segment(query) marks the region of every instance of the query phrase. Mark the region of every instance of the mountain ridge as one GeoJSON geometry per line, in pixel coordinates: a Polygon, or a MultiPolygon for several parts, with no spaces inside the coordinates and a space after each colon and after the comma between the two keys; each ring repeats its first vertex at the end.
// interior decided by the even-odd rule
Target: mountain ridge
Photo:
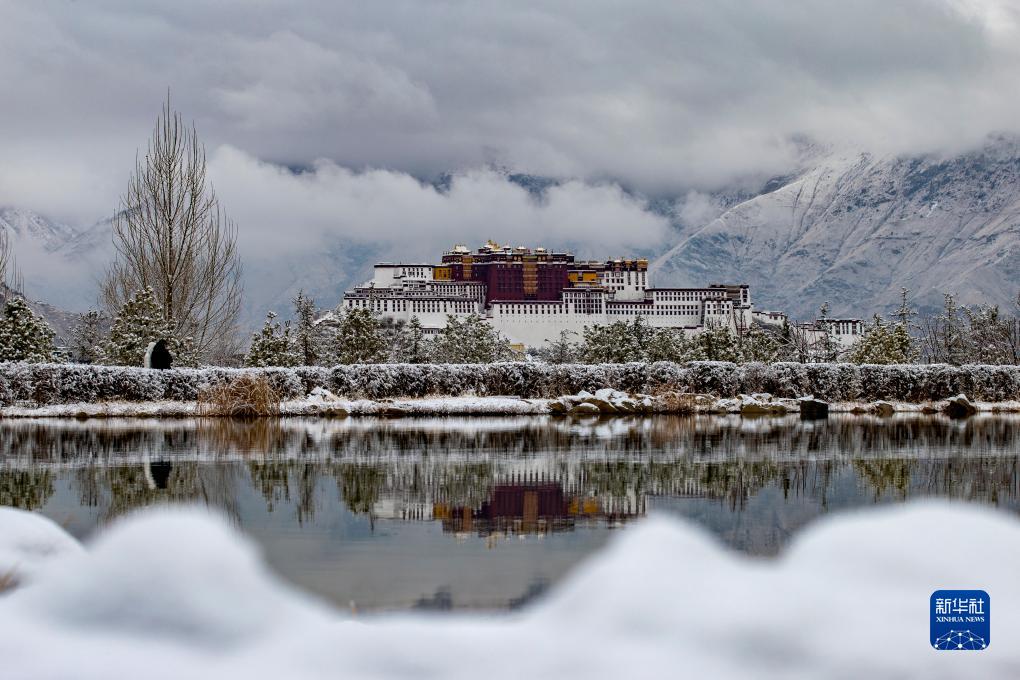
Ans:
{"type": "Polygon", "coordinates": [[[955,156],[877,156],[867,153],[829,153],[776,189],[736,204],[705,225],[687,231],[672,249],[652,263],[658,285],[691,285],[723,280],[749,283],[759,307],[780,309],[803,319],[814,315],[823,302],[829,302],[832,314],[860,317],[890,311],[898,304],[901,286],[910,289],[915,307],[927,314],[941,306],[943,292],[957,293],[962,303],[1011,305],[1020,286],[1020,145],[1013,139],[1001,140],[980,150],[955,156]]]}

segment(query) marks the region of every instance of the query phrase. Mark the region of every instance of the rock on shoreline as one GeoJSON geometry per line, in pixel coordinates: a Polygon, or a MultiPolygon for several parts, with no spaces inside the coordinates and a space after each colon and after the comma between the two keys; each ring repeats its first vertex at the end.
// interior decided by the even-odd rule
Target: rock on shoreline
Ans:
{"type": "MultiPolygon", "coordinates": [[[[803,418],[824,418],[829,412],[888,417],[901,413],[944,414],[951,417],[963,417],[977,413],[1020,413],[1020,401],[996,402],[973,401],[963,395],[939,402],[910,403],[880,400],[873,402],[826,402],[809,396],[795,399],[757,393],[730,398],[719,398],[712,395],[670,392],[653,395],[639,393],[633,394],[607,388],[593,393],[585,391],[552,399],[530,399],[513,396],[443,396],[395,399],[345,399],[325,390],[319,390],[304,399],[286,400],[280,403],[279,417],[406,417],[451,415],[470,416],[530,415],[576,418],[630,417],[659,414],[690,415],[738,415],[749,418],[799,415],[803,418]]],[[[37,406],[26,404],[0,407],[0,418],[103,418],[136,417],[192,418],[202,415],[195,401],[108,401],[37,406]]]]}

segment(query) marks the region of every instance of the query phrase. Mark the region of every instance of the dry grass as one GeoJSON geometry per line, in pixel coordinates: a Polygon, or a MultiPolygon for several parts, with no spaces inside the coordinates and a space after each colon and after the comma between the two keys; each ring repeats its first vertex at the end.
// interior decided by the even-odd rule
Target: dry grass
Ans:
{"type": "Polygon", "coordinates": [[[266,377],[243,375],[227,382],[214,385],[199,392],[197,400],[198,414],[205,416],[254,417],[279,416],[281,397],[266,377]]]}
{"type": "Polygon", "coordinates": [[[651,391],[655,412],[678,414],[692,414],[696,412],[696,399],[697,395],[685,392],[679,392],[669,389],[664,386],[658,386],[651,391]]]}
{"type": "Polygon", "coordinates": [[[239,453],[262,452],[278,450],[287,444],[287,438],[279,419],[273,418],[253,418],[247,419],[219,418],[214,420],[202,421],[198,429],[204,447],[218,453],[239,453]]]}
{"type": "Polygon", "coordinates": [[[17,580],[13,571],[11,571],[4,573],[0,573],[0,594],[7,590],[12,589],[17,585],[17,580]]]}

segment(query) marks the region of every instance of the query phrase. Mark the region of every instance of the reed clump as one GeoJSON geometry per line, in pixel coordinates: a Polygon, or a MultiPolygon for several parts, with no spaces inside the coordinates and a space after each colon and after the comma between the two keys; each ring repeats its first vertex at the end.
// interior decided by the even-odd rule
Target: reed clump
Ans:
{"type": "Polygon", "coordinates": [[[209,416],[220,416],[246,418],[276,416],[280,414],[281,395],[264,375],[240,375],[229,380],[212,385],[199,391],[197,398],[198,415],[209,416]]]}
{"type": "Polygon", "coordinates": [[[650,391],[653,399],[653,405],[655,412],[662,413],[685,415],[695,413],[697,409],[697,399],[698,395],[686,392],[681,392],[662,386],[658,386],[650,391]]]}

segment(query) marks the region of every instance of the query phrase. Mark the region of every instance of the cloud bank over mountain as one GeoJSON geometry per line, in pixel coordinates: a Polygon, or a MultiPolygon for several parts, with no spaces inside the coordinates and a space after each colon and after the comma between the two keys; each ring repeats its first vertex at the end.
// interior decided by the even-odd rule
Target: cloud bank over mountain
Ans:
{"type": "Polygon", "coordinates": [[[325,160],[317,161],[310,170],[298,173],[259,160],[232,147],[220,147],[210,160],[210,174],[225,204],[232,206],[232,214],[244,228],[242,247],[255,256],[260,252],[289,252],[316,247],[323,240],[342,236],[353,244],[374,245],[401,257],[434,258],[434,244],[473,243],[479,239],[513,237],[515,243],[541,243],[588,252],[594,243],[614,251],[652,248],[665,240],[669,220],[649,212],[646,203],[623,192],[617,184],[591,184],[574,180],[551,186],[537,196],[502,173],[491,170],[474,170],[452,175],[442,189],[401,172],[388,170],[355,172],[325,160]]]}
{"type": "Polygon", "coordinates": [[[1010,131],[1020,122],[1020,94],[1013,77],[1020,65],[1020,12],[1014,3],[991,0],[929,0],[779,3],[763,0],[718,0],[688,3],[459,3],[266,2],[217,4],[183,2],[145,7],[123,0],[84,3],[1,3],[0,78],[5,84],[4,124],[0,129],[0,204],[31,205],[70,222],[87,223],[111,212],[138,148],[144,144],[167,88],[212,148],[227,144],[263,161],[308,168],[323,158],[349,168],[386,168],[422,177],[498,163],[522,172],[565,178],[614,179],[646,193],[717,187],[741,177],[781,172],[790,165],[797,135],[827,143],[848,142],[884,152],[955,151],[979,141],[990,131],[1010,131]]]}
{"type": "MultiPolygon", "coordinates": [[[[574,248],[580,255],[665,252],[779,175],[791,182],[837,148],[886,158],[933,153],[954,157],[982,145],[991,133],[1020,133],[1020,6],[1005,0],[928,0],[776,3],[769,0],[610,3],[362,2],[325,0],[206,3],[185,1],[151,7],[120,0],[58,4],[0,1],[0,80],[5,86],[0,142],[0,205],[31,209],[59,223],[82,227],[100,222],[90,241],[108,240],[108,223],[169,88],[175,106],[194,122],[210,153],[210,176],[239,228],[248,270],[280,300],[305,284],[333,301],[371,257],[430,258],[453,242],[492,239],[574,248]],[[508,172],[556,180],[544,193],[526,190],[508,172]]],[[[89,281],[64,283],[93,294],[95,271],[89,281]]],[[[78,239],[70,250],[84,254],[87,239],[78,239]]],[[[28,255],[23,259],[30,284],[33,274],[28,255]]]]}

